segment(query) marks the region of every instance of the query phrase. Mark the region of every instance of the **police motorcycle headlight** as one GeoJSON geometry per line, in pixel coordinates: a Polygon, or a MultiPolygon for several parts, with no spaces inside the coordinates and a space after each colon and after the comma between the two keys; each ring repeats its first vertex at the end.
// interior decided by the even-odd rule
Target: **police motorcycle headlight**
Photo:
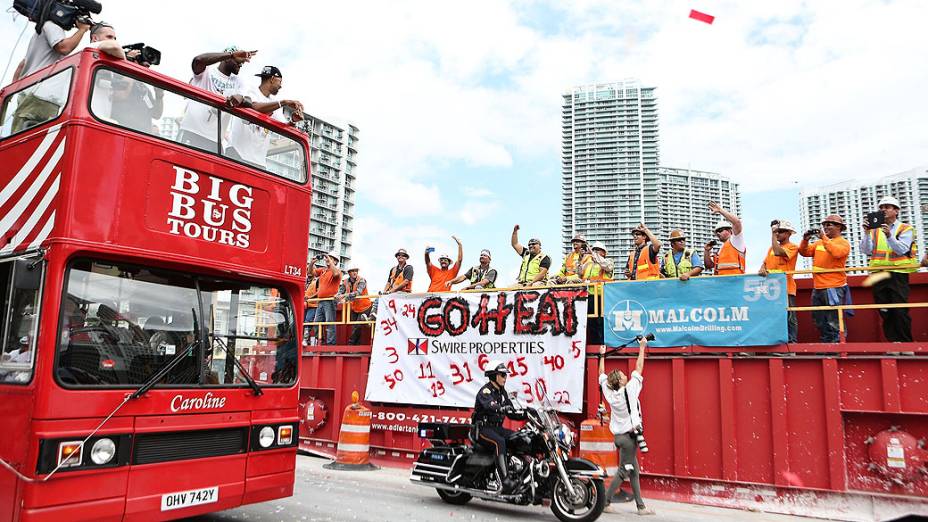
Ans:
{"type": "Polygon", "coordinates": [[[556,438],[560,445],[561,445],[568,450],[572,448],[574,441],[574,436],[572,431],[564,424],[560,424],[555,431],[556,438]]]}
{"type": "Polygon", "coordinates": [[[106,438],[101,438],[94,443],[91,449],[91,459],[94,464],[101,465],[107,464],[109,462],[113,459],[116,453],[116,444],[112,439],[106,438]]]}

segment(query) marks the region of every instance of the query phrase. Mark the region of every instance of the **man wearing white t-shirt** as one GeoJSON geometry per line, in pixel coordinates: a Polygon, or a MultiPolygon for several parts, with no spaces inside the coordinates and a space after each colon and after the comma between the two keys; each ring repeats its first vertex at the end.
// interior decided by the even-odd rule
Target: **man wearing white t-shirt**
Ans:
{"type": "Polygon", "coordinates": [[[716,225],[714,232],[721,245],[717,254],[712,254],[712,248],[716,242],[711,241],[705,245],[704,260],[706,270],[714,269],[714,275],[736,275],[745,273],[746,251],[746,245],[743,233],[742,223],[739,217],[726,210],[714,202],[710,202],[708,206],[712,213],[720,215],[723,219],[716,225]]]}
{"type": "Polygon", "coordinates": [[[600,347],[599,368],[599,382],[604,400],[609,404],[611,412],[609,428],[614,437],[614,443],[619,452],[619,468],[606,493],[606,505],[608,510],[614,495],[624,480],[628,479],[631,484],[634,497],[639,515],[653,515],[654,511],[646,507],[641,496],[639,476],[640,471],[637,459],[638,443],[636,438],[642,431],[643,422],[640,407],[639,397],[643,386],[643,371],[648,340],[645,336],[638,336],[639,352],[636,362],[636,367],[629,378],[621,370],[614,370],[607,375],[605,371],[605,346],[600,347]]]}
{"type": "MultiPolygon", "coordinates": [[[[303,105],[296,100],[278,100],[274,98],[282,86],[282,74],[276,66],[265,66],[257,76],[261,78],[260,86],[247,88],[237,94],[233,98],[236,103],[240,102],[241,107],[250,108],[261,113],[269,115],[278,121],[287,122],[282,110],[285,106],[291,111],[290,122],[302,120],[303,105]]],[[[263,168],[266,168],[266,158],[270,143],[270,131],[264,127],[250,122],[237,116],[232,121],[229,131],[228,144],[224,152],[226,156],[263,168]]]]}
{"type": "MultiPolygon", "coordinates": [[[[193,75],[189,83],[194,86],[227,97],[246,88],[239,74],[242,64],[249,61],[258,51],[243,51],[234,46],[230,46],[220,53],[206,53],[196,56],[191,63],[193,75]],[[217,67],[210,67],[217,63],[217,67]]],[[[213,152],[218,152],[219,119],[219,111],[205,104],[194,102],[188,104],[180,126],[178,141],[194,147],[213,152]]],[[[235,104],[230,102],[230,107],[235,104]]]]}

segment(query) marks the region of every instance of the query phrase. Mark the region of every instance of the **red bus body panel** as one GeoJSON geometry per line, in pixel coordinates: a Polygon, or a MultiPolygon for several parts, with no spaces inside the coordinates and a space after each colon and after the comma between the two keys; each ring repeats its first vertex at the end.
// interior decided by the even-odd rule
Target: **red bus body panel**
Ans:
{"type": "MultiPolygon", "coordinates": [[[[206,153],[102,123],[90,115],[88,102],[94,67],[105,66],[188,96],[220,104],[219,98],[128,62],[112,61],[88,49],[3,89],[2,98],[39,78],[70,67],[73,75],[69,99],[60,118],[0,141],[0,190],[18,176],[28,176],[8,201],[0,202],[0,216],[11,211],[21,213],[0,243],[13,255],[42,245],[46,261],[34,374],[27,385],[0,384],[0,416],[6,436],[0,437],[0,457],[28,477],[35,477],[39,438],[86,437],[133,389],[66,389],[55,380],[54,369],[60,307],[67,263],[76,257],[90,257],[254,282],[281,288],[292,303],[298,332],[302,330],[303,269],[306,263],[311,191],[309,183],[299,184],[206,153]],[[248,192],[253,198],[248,207],[250,226],[246,247],[173,234],[166,219],[172,203],[172,185],[192,172],[199,178],[198,206],[214,188],[224,204],[233,204],[248,192]],[[30,189],[33,185],[50,200],[44,206],[30,189]]],[[[226,456],[81,471],[61,470],[48,482],[27,482],[0,468],[0,520],[149,520],[185,517],[293,494],[295,447],[226,456]],[[161,494],[219,486],[218,502],[161,512],[161,494]]],[[[250,427],[263,422],[297,422],[297,384],[288,387],[266,386],[259,398],[247,387],[154,388],[141,398],[126,403],[98,433],[131,435],[241,426],[250,427]],[[201,397],[208,393],[225,400],[221,410],[176,412],[176,397],[201,397]]],[[[300,143],[308,159],[307,137],[268,119],[268,126],[300,143]]]]}

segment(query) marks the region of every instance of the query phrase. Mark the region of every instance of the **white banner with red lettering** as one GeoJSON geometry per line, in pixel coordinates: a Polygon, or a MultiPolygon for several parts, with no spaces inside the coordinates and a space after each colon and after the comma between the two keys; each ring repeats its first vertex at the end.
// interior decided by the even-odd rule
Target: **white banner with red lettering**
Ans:
{"type": "Polygon", "coordinates": [[[456,294],[452,293],[411,296],[400,294],[382,296],[379,303],[365,399],[373,402],[473,408],[477,391],[487,380],[483,373],[489,362],[498,360],[506,363],[510,373],[506,386],[507,391],[516,392],[523,403],[534,404],[546,397],[562,412],[581,412],[586,340],[587,293],[585,287],[456,294]]]}

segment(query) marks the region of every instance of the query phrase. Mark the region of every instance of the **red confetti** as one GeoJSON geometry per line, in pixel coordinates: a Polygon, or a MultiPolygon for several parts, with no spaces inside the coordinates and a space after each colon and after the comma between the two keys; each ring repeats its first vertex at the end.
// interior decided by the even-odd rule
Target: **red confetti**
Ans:
{"type": "Polygon", "coordinates": [[[714,16],[695,10],[691,10],[690,15],[689,13],[689,18],[709,24],[712,24],[715,18],[714,16]]]}

